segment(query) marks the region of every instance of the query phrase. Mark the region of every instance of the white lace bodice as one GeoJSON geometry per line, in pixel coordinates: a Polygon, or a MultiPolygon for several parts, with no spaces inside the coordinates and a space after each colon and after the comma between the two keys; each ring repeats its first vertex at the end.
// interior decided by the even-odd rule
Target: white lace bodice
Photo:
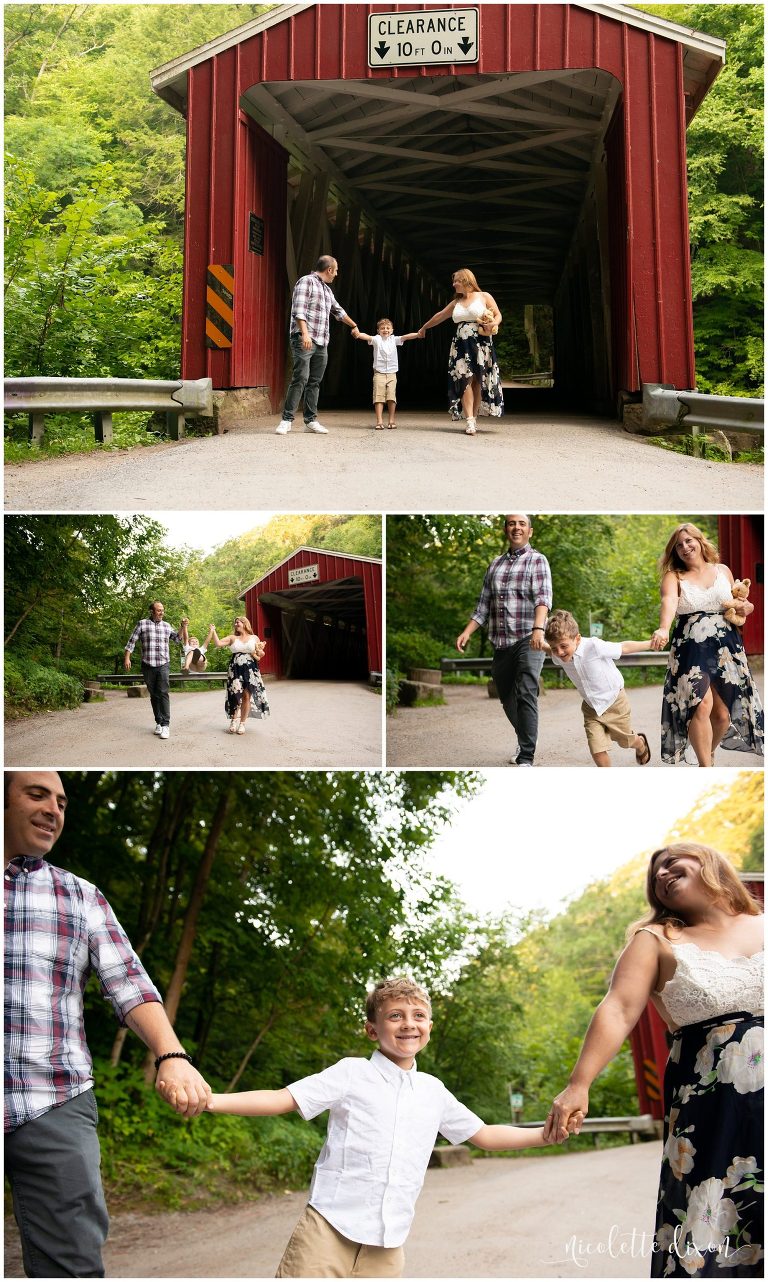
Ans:
{"type": "Polygon", "coordinates": [[[677,943],[669,942],[677,964],[673,976],[657,994],[673,1023],[680,1027],[734,1011],[747,1011],[753,1014],[761,1014],[763,1010],[763,979],[764,955],[762,951],[750,956],[726,957],[717,951],[703,949],[693,942],[677,943]]]}
{"type": "Polygon", "coordinates": [[[244,654],[253,654],[256,646],[256,635],[251,635],[245,640],[238,638],[234,638],[229,647],[231,652],[234,654],[246,653],[244,654]]]}
{"type": "Polygon", "coordinates": [[[677,616],[689,614],[699,611],[718,612],[724,601],[730,599],[732,595],[732,587],[726,575],[722,569],[718,569],[714,582],[708,587],[701,587],[693,582],[684,578],[679,578],[679,586],[680,590],[676,612],[677,616]]]}
{"type": "Polygon", "coordinates": [[[482,295],[478,295],[469,306],[462,302],[457,302],[454,307],[452,317],[455,323],[474,322],[478,321],[483,311],[486,310],[486,304],[482,295]]]}

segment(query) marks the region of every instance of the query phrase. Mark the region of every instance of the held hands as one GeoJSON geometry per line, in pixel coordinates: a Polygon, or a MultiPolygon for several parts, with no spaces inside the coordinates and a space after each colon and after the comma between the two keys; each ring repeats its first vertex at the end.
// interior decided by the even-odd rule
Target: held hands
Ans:
{"type": "Polygon", "coordinates": [[[530,648],[537,651],[541,651],[547,649],[543,629],[534,629],[531,634],[530,644],[530,648]]]}
{"type": "Polygon", "coordinates": [[[650,641],[650,648],[655,651],[662,650],[667,644],[669,640],[669,629],[659,628],[654,631],[650,641]]]}
{"type": "Polygon", "coordinates": [[[155,1084],[155,1088],[164,1100],[177,1113],[186,1118],[191,1118],[197,1116],[208,1108],[212,1093],[210,1087],[198,1071],[188,1061],[181,1059],[164,1060],[159,1067],[155,1084]]]}
{"type": "Polygon", "coordinates": [[[544,1126],[543,1137],[545,1143],[561,1143],[568,1138],[569,1134],[579,1134],[588,1109],[589,1095],[585,1088],[569,1085],[554,1100],[544,1126]]]}

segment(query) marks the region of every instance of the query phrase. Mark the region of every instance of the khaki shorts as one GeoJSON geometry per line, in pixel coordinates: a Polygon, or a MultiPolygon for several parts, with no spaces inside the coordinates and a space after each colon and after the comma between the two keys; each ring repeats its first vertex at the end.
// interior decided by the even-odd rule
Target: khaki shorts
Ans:
{"type": "Polygon", "coordinates": [[[588,703],[582,702],[584,726],[591,755],[608,750],[611,740],[623,748],[630,748],[637,734],[632,727],[632,711],[626,692],[622,689],[614,703],[600,715],[588,703]]]}
{"type": "Polygon", "coordinates": [[[286,1248],[275,1276],[308,1278],[329,1277],[401,1278],[404,1266],[404,1247],[389,1248],[358,1244],[345,1237],[311,1206],[307,1206],[299,1220],[286,1248]]]}
{"type": "Polygon", "coordinates": [[[395,373],[385,373],[374,371],[373,378],[373,403],[383,403],[387,401],[391,401],[396,402],[396,385],[397,379],[395,373]]]}

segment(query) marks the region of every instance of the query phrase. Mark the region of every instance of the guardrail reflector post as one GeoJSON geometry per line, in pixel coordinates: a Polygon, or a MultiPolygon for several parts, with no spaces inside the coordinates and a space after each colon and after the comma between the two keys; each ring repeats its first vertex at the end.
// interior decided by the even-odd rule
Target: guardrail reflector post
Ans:
{"type": "Polygon", "coordinates": [[[234,264],[212,264],[207,267],[206,314],[206,347],[216,349],[232,348],[234,289],[234,264]]]}
{"type": "Polygon", "coordinates": [[[30,413],[28,417],[28,422],[29,426],[28,437],[29,441],[35,444],[40,444],[43,438],[45,422],[45,417],[43,413],[30,413]]]}
{"type": "Polygon", "coordinates": [[[113,429],[112,412],[100,411],[93,414],[93,418],[96,441],[102,443],[111,443],[113,440],[113,429]]]}

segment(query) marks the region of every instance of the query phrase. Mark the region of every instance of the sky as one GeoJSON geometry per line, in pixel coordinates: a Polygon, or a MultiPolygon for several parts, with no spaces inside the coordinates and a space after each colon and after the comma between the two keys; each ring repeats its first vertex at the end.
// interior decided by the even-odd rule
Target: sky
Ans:
{"type": "MultiPolygon", "coordinates": [[[[635,770],[610,771],[566,768],[521,772],[501,769],[483,772],[486,782],[481,794],[462,806],[452,825],[439,836],[432,849],[432,867],[453,881],[470,909],[479,913],[498,913],[508,906],[557,912],[565,899],[574,896],[592,881],[606,876],[635,856],[662,845],[671,826],[690,811],[702,795],[726,773],[680,767],[674,770],[652,769],[642,774],[635,770]]],[[[729,781],[735,782],[734,771],[728,771],[729,781]]]]}
{"type": "Polygon", "coordinates": [[[257,511],[220,511],[166,512],[153,510],[150,515],[169,530],[164,542],[171,546],[179,548],[186,546],[208,554],[217,546],[258,526],[266,525],[276,513],[257,511]]]}

